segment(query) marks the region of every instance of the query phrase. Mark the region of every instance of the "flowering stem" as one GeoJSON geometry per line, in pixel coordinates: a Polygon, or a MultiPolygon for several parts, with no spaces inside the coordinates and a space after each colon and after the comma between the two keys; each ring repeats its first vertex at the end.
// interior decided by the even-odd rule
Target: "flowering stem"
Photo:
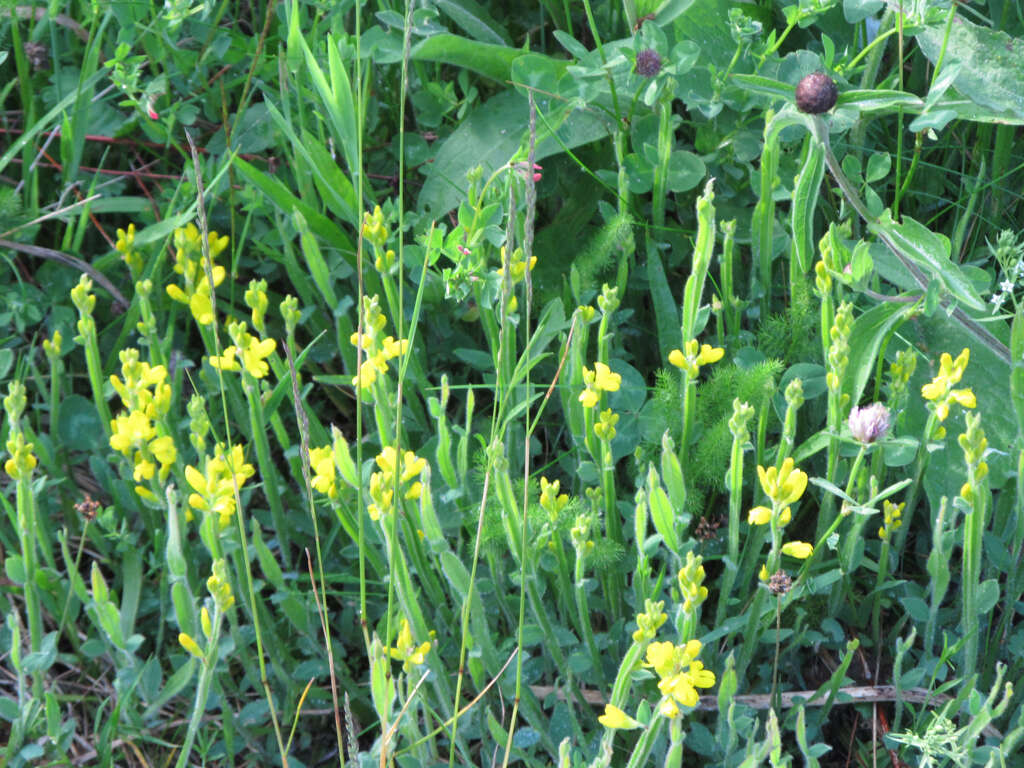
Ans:
{"type": "Polygon", "coordinates": [[[693,424],[695,419],[696,381],[683,369],[681,379],[682,396],[681,413],[682,413],[679,458],[684,480],[689,476],[688,470],[689,464],[690,444],[693,424]]]}
{"type": "MultiPolygon", "coordinates": [[[[841,550],[842,556],[840,560],[841,567],[848,573],[851,567],[855,547],[860,538],[860,533],[866,518],[862,515],[857,515],[852,525],[852,529],[845,538],[841,550]]],[[[862,444],[851,468],[845,492],[847,496],[853,498],[856,482],[867,451],[867,445],[862,444]]],[[[840,580],[837,584],[842,583],[846,584],[845,580],[840,580]]]]}
{"type": "MultiPolygon", "coordinates": [[[[31,471],[21,471],[16,483],[16,508],[20,543],[24,565],[25,576],[23,585],[29,632],[30,648],[33,653],[40,652],[43,630],[39,597],[36,586],[37,560],[37,530],[36,507],[31,485],[31,471]]],[[[33,674],[32,683],[33,697],[38,701],[43,701],[43,675],[37,672],[33,674]]]]}
{"type": "Polygon", "coordinates": [[[723,234],[722,252],[720,266],[720,286],[722,297],[725,332],[725,338],[719,339],[719,343],[724,345],[727,339],[737,338],[740,328],[739,298],[735,295],[733,272],[733,266],[735,246],[736,220],[735,219],[721,223],[720,228],[723,234]]]}
{"type": "MultiPolygon", "coordinates": [[[[743,474],[743,452],[747,437],[745,427],[735,433],[733,437],[729,469],[727,477],[727,488],[729,495],[729,506],[727,563],[723,571],[723,584],[719,594],[716,615],[716,624],[720,624],[724,621],[730,595],[734,585],[740,557],[740,534],[743,474]]],[[[734,422],[737,418],[735,414],[739,404],[738,399],[734,404],[734,422]]],[[[730,427],[734,426],[731,420],[730,427]]]]}
{"type": "MultiPolygon", "coordinates": [[[[882,540],[879,559],[872,611],[872,633],[874,641],[874,647],[880,647],[881,635],[880,621],[881,599],[881,589],[887,576],[891,549],[890,540],[891,533],[882,540]]],[[[925,645],[926,650],[930,650],[929,646],[925,645]]]]}
{"type": "Polygon", "coordinates": [[[628,762],[625,768],[639,768],[646,763],[649,755],[664,726],[666,718],[658,715],[653,720],[646,728],[635,746],[628,762]]]}
{"type": "Polygon", "coordinates": [[[587,593],[584,587],[585,575],[584,569],[585,559],[582,549],[577,550],[574,574],[575,584],[573,591],[579,623],[582,629],[584,638],[591,655],[591,659],[598,687],[603,689],[605,685],[604,674],[600,653],[594,635],[590,618],[587,593]]]}
{"type": "MultiPolygon", "coordinates": [[[[220,608],[215,602],[212,620],[212,631],[207,643],[205,654],[201,661],[199,680],[197,686],[196,696],[184,741],[175,768],[186,768],[205,708],[219,655],[219,641],[223,616],[220,608]]],[[[287,756],[282,752],[282,758],[287,767],[287,756]]]]}

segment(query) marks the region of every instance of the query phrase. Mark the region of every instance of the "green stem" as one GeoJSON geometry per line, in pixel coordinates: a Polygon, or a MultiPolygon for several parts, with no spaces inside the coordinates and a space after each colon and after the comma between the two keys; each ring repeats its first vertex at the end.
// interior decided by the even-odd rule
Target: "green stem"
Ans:
{"type": "Polygon", "coordinates": [[[574,576],[575,582],[573,592],[578,617],[585,641],[589,650],[598,688],[603,689],[605,685],[604,672],[601,657],[592,628],[587,593],[583,585],[585,577],[584,567],[585,561],[584,553],[577,550],[574,576]]]}
{"type": "Polygon", "coordinates": [[[243,371],[243,386],[249,406],[250,426],[252,437],[255,445],[260,474],[263,481],[263,489],[269,505],[279,545],[280,556],[286,569],[290,569],[292,565],[287,522],[280,494],[279,475],[272,461],[266,430],[266,420],[264,416],[262,402],[260,398],[258,380],[249,375],[247,371],[243,371]]]}
{"type": "MultiPolygon", "coordinates": [[[[219,641],[223,616],[219,607],[215,603],[212,621],[212,629],[211,636],[208,640],[204,657],[201,661],[199,680],[197,686],[196,696],[184,741],[175,768],[186,768],[196,736],[198,732],[205,709],[219,654],[219,641]]],[[[281,756],[287,766],[287,757],[282,750],[281,756]]]]}
{"type": "Polygon", "coordinates": [[[657,165],[654,173],[652,203],[652,221],[654,228],[661,230],[665,223],[665,214],[669,165],[674,138],[671,123],[671,102],[672,94],[667,98],[660,99],[657,106],[658,123],[657,165]]]}

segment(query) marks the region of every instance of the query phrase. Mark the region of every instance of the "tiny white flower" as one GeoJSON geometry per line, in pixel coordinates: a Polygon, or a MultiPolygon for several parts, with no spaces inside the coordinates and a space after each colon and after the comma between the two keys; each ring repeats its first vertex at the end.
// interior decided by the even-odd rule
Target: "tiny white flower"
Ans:
{"type": "Polygon", "coordinates": [[[993,307],[997,309],[1002,305],[1005,300],[1005,294],[1001,293],[993,294],[993,295],[989,302],[995,306],[993,307]]]}
{"type": "Polygon", "coordinates": [[[1005,280],[999,284],[1000,289],[1005,292],[1010,293],[1014,288],[1014,282],[1010,280],[1005,280]]]}

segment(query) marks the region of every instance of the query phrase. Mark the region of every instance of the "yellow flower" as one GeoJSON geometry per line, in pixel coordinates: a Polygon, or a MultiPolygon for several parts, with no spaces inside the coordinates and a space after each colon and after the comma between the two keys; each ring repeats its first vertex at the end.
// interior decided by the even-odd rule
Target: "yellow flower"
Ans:
{"type": "Polygon", "coordinates": [[[333,454],[332,446],[325,446],[310,449],[310,465],[313,472],[312,487],[332,499],[337,498],[336,475],[336,469],[333,454]]]}
{"type": "Polygon", "coordinates": [[[667,619],[667,615],[664,611],[664,601],[654,602],[646,598],[644,612],[637,615],[636,620],[638,628],[632,635],[632,639],[638,643],[651,640],[655,635],[657,630],[667,619]]]}
{"type": "Polygon", "coordinates": [[[680,715],[680,710],[672,698],[667,697],[660,702],[658,710],[661,715],[669,719],[672,719],[680,715]]]}
{"type": "Polygon", "coordinates": [[[223,350],[222,356],[209,356],[208,361],[213,368],[223,371],[235,372],[242,369],[236,357],[238,350],[236,346],[229,346],[223,350]]]}
{"type": "Polygon", "coordinates": [[[748,514],[748,523],[751,525],[764,525],[769,523],[771,518],[771,508],[764,506],[758,506],[751,509],[748,514]]]}
{"type": "Polygon", "coordinates": [[[678,705],[693,707],[698,703],[699,697],[696,688],[711,688],[715,683],[714,673],[704,669],[703,664],[696,659],[703,647],[698,640],[691,640],[684,645],[678,646],[668,642],[656,642],[648,645],[646,666],[653,667],[660,679],[658,684],[660,692],[672,703],[667,705],[663,702],[658,709],[667,717],[675,717],[678,713],[678,705]]]}
{"type": "Polygon", "coordinates": [[[178,637],[179,643],[186,651],[196,658],[202,660],[204,657],[203,651],[192,637],[186,633],[181,632],[178,637]]]}
{"type": "Polygon", "coordinates": [[[671,642],[665,641],[653,642],[648,646],[646,655],[647,661],[647,666],[653,667],[659,676],[664,676],[669,674],[673,666],[676,648],[671,642]]]}
{"type": "Polygon", "coordinates": [[[969,361],[969,348],[964,348],[960,355],[954,361],[948,353],[943,353],[940,359],[940,371],[933,380],[923,386],[921,392],[923,398],[934,403],[934,411],[939,421],[943,421],[948,417],[950,403],[955,402],[965,408],[976,408],[976,398],[971,388],[959,389],[953,389],[954,385],[960,381],[969,361]]]}
{"type": "Polygon", "coordinates": [[[414,666],[422,665],[431,647],[431,641],[426,641],[418,645],[414,641],[408,619],[402,618],[399,633],[394,646],[386,649],[392,659],[403,661],[403,669],[407,672],[414,666]]]}
{"type": "MultiPolygon", "coordinates": [[[[212,324],[214,318],[210,281],[203,265],[202,240],[199,232],[195,225],[190,223],[186,227],[175,230],[173,240],[176,248],[174,272],[183,277],[184,285],[180,286],[173,284],[166,287],[167,294],[174,300],[188,305],[193,316],[200,325],[212,324]]],[[[228,236],[218,237],[216,232],[211,232],[208,237],[209,250],[211,262],[227,247],[229,240],[228,236]]],[[[214,287],[221,284],[226,276],[226,269],[222,266],[213,263],[210,271],[214,287]]]]}
{"type": "Polygon", "coordinates": [[[905,502],[897,505],[887,500],[883,504],[883,525],[878,530],[878,535],[880,539],[884,540],[888,539],[892,532],[902,526],[901,513],[905,506],[905,502]]]}
{"type": "Polygon", "coordinates": [[[593,371],[584,366],[583,373],[585,388],[578,398],[585,408],[592,408],[599,400],[601,391],[614,392],[620,388],[621,380],[621,375],[612,372],[608,366],[601,362],[595,362],[595,367],[593,371]]]}
{"type": "Polygon", "coordinates": [[[120,414],[111,421],[111,436],[109,442],[112,448],[126,456],[130,456],[131,451],[139,447],[156,435],[149,417],[141,411],[136,410],[126,414],[120,414]]]}
{"type": "Polygon", "coordinates": [[[213,561],[211,575],[207,580],[207,589],[213,598],[216,606],[221,612],[225,612],[233,606],[235,602],[227,571],[226,561],[222,558],[213,561]]]}
{"type": "Polygon", "coordinates": [[[212,635],[212,623],[208,608],[204,605],[201,610],[201,625],[204,635],[208,641],[210,640],[212,635]]]}
{"type": "Polygon", "coordinates": [[[246,369],[253,377],[258,379],[266,376],[269,371],[269,366],[265,361],[273,352],[276,347],[276,342],[273,338],[269,338],[260,340],[248,333],[243,333],[244,342],[241,351],[243,363],[246,369]]]}
{"type": "Polygon", "coordinates": [[[583,405],[584,408],[591,408],[595,406],[599,400],[599,394],[591,389],[588,388],[583,390],[579,396],[579,400],[583,405]]]}
{"type": "Polygon", "coordinates": [[[698,365],[704,365],[717,362],[724,357],[724,348],[714,348],[708,344],[702,344],[700,353],[697,358],[698,365]]]}
{"type": "Polygon", "coordinates": [[[405,483],[420,475],[426,466],[426,460],[415,455],[413,451],[406,451],[403,458],[403,470],[400,482],[405,483]]]}
{"type": "Polygon", "coordinates": [[[234,487],[236,482],[240,490],[247,479],[256,473],[253,466],[244,462],[244,454],[240,445],[234,445],[230,454],[226,454],[222,445],[217,444],[214,457],[206,457],[203,472],[190,465],[185,467],[185,478],[193,490],[188,499],[190,508],[203,513],[218,514],[220,529],[226,527],[235,511],[234,487]]]}
{"type": "Polygon", "coordinates": [[[611,372],[610,368],[605,364],[601,362],[595,362],[595,379],[594,386],[598,389],[609,392],[618,391],[621,381],[621,375],[611,372]]]}
{"type": "Polygon", "coordinates": [[[668,360],[671,364],[685,371],[692,378],[699,376],[700,366],[720,361],[724,355],[724,348],[715,348],[708,344],[701,344],[695,339],[691,339],[684,344],[684,350],[675,349],[670,352],[668,360]]]}
{"type": "Polygon", "coordinates": [[[792,457],[787,457],[780,468],[772,467],[766,469],[759,465],[757,469],[762,488],[766,495],[778,506],[791,504],[799,500],[805,491],[808,480],[808,475],[795,467],[792,457]]]}
{"type": "Polygon", "coordinates": [[[384,352],[379,352],[365,359],[360,367],[360,372],[353,379],[353,386],[359,387],[363,389],[367,389],[371,387],[376,380],[378,374],[383,374],[387,372],[387,359],[384,352]]]}
{"type": "Polygon", "coordinates": [[[619,708],[611,704],[606,704],[604,714],[598,718],[600,724],[610,729],[623,729],[627,730],[634,729],[641,726],[641,723],[629,716],[619,708]]]}
{"type": "Polygon", "coordinates": [[[4,467],[7,474],[16,480],[30,478],[32,470],[37,466],[37,459],[32,453],[33,444],[25,441],[24,433],[18,431],[14,437],[7,440],[6,447],[11,456],[5,463],[4,467]]]}
{"type": "Polygon", "coordinates": [[[783,545],[781,549],[782,553],[798,559],[806,559],[813,554],[813,546],[808,543],[800,541],[791,541],[783,545]]]}
{"type": "Polygon", "coordinates": [[[382,343],[382,351],[386,361],[405,354],[408,348],[408,340],[404,339],[396,341],[392,336],[387,336],[382,343]]]}
{"type": "Polygon", "coordinates": [[[132,274],[137,274],[142,271],[143,264],[142,257],[138,252],[133,249],[136,230],[134,223],[129,223],[128,229],[126,230],[120,228],[116,229],[117,240],[115,244],[115,249],[120,253],[125,262],[128,266],[132,274]]]}

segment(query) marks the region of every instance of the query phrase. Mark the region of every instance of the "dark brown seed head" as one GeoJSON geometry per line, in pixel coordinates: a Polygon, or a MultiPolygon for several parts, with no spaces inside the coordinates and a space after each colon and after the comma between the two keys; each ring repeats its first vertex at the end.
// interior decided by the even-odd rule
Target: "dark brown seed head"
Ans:
{"type": "Polygon", "coordinates": [[[643,49],[638,52],[636,58],[636,72],[640,75],[646,77],[653,77],[658,74],[662,65],[662,61],[660,56],[654,49],[643,49]]]}
{"type": "Polygon", "coordinates": [[[774,595],[781,596],[787,594],[792,586],[792,578],[784,571],[780,570],[770,576],[768,583],[768,589],[774,595]]]}
{"type": "Polygon", "coordinates": [[[821,114],[831,110],[837,101],[838,91],[836,84],[829,76],[822,72],[815,72],[804,77],[796,87],[795,98],[797,108],[803,112],[813,114],[821,114]]]}

